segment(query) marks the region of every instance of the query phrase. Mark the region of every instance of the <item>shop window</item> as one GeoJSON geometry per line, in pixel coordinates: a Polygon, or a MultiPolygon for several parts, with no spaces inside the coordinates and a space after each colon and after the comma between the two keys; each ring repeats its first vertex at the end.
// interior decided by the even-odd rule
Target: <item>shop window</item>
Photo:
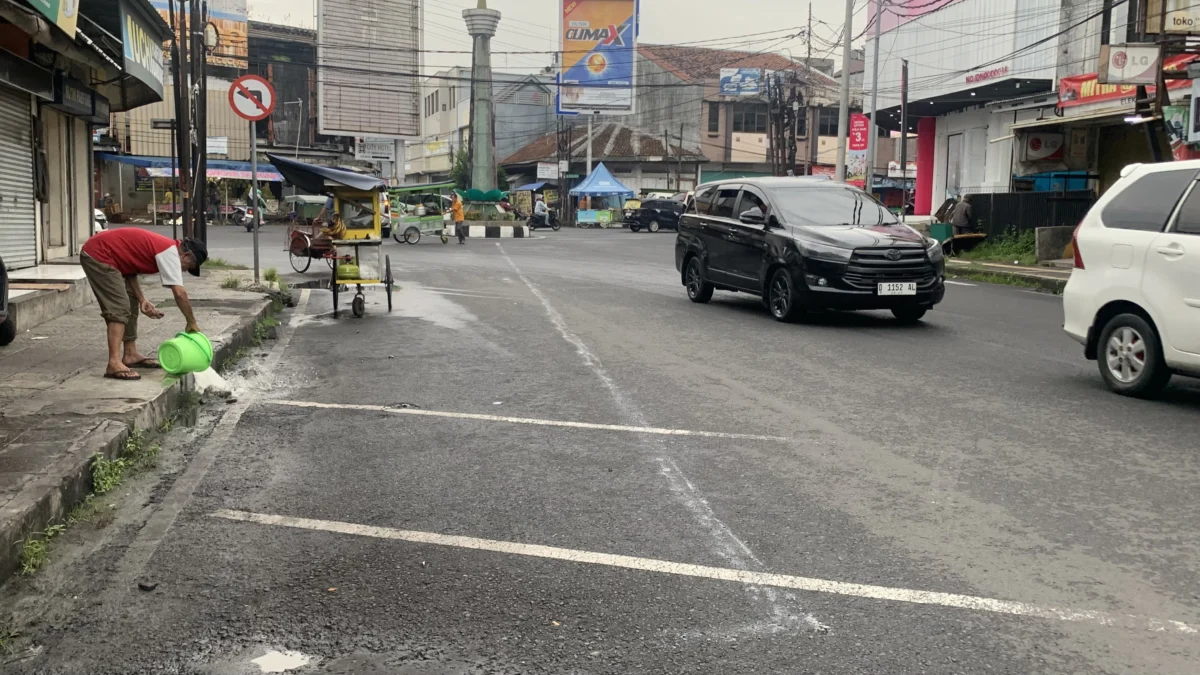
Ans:
{"type": "Polygon", "coordinates": [[[716,102],[708,102],[708,133],[719,133],[719,116],[720,104],[716,102]]]}
{"type": "Polygon", "coordinates": [[[732,106],[733,116],[733,131],[739,133],[767,133],[768,127],[768,108],[766,104],[736,104],[732,106]]]}
{"type": "Polygon", "coordinates": [[[839,109],[829,108],[820,108],[818,115],[818,136],[838,136],[839,113],[839,109]]]}
{"type": "Polygon", "coordinates": [[[1169,217],[1187,186],[1197,176],[1197,171],[1180,169],[1147,173],[1120,192],[1103,208],[1102,219],[1105,227],[1111,228],[1150,231],[1162,231],[1169,217]]]}

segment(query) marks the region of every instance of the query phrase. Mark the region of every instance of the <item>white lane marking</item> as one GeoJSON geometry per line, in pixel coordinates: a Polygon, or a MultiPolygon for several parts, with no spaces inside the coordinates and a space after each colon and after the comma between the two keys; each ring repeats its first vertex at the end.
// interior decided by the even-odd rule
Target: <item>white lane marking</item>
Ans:
{"type": "Polygon", "coordinates": [[[1024,602],[957,594],[843,582],[807,577],[733,569],[557,547],[364,525],[344,522],[310,519],[232,510],[220,510],[208,515],[215,518],[297,529],[476,550],[739,583],[885,601],[930,605],[982,612],[1074,622],[1091,623],[1114,627],[1196,635],[1197,628],[1182,622],[1089,610],[1041,606],[1024,602]]]}
{"type": "MultiPolygon", "coordinates": [[[[656,449],[659,453],[655,459],[671,493],[691,512],[694,519],[708,530],[714,541],[716,552],[732,564],[743,567],[754,566],[760,569],[767,569],[750,549],[717,515],[703,495],[685,476],[677,463],[660,443],[656,449]]],[[[521,271],[501,245],[496,243],[498,249],[515,274],[539,300],[551,322],[564,340],[576,348],[577,353],[588,367],[602,381],[620,410],[640,428],[651,428],[639,408],[628,399],[608,374],[599,357],[590,350],[580,337],[569,329],[565,320],[544,295],[521,271]]],[[[761,626],[771,632],[797,625],[803,625],[814,631],[827,631],[828,627],[807,612],[797,616],[786,609],[782,600],[795,604],[794,597],[779,598],[774,589],[764,587],[761,591],[771,606],[772,619],[761,626]]],[[[760,589],[750,584],[747,589],[757,600],[760,589]]]]}
{"type": "Polygon", "coordinates": [[[401,415],[464,419],[492,422],[614,431],[673,436],[691,436],[711,438],[788,442],[792,440],[786,437],[749,434],[703,431],[567,421],[458,412],[403,408],[364,404],[347,404],[286,400],[273,400],[271,404],[296,407],[383,412],[401,415]]]}
{"type": "MultiPolygon", "coordinates": [[[[120,562],[114,585],[109,592],[120,594],[128,591],[142,573],[161,541],[193,494],[222,450],[232,444],[233,434],[241,418],[258,397],[257,391],[251,387],[236,402],[229,405],[203,446],[192,459],[183,475],[175,482],[157,510],[148,518],[120,562]]],[[[311,294],[311,289],[303,289],[296,307],[286,330],[281,331],[277,343],[263,363],[263,370],[268,373],[274,370],[288,346],[295,330],[302,322],[311,294]]]]}
{"type": "Polygon", "coordinates": [[[948,280],[944,280],[945,284],[961,286],[973,287],[977,287],[977,284],[962,282],[954,281],[946,279],[948,280]]]}

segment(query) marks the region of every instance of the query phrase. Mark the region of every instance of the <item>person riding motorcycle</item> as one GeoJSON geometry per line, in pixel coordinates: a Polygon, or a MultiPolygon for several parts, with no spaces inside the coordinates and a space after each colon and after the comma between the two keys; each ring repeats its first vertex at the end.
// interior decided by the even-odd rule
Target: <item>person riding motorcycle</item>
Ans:
{"type": "Polygon", "coordinates": [[[542,195],[537,195],[533,215],[537,222],[538,226],[543,227],[548,226],[548,220],[549,210],[542,195]]]}

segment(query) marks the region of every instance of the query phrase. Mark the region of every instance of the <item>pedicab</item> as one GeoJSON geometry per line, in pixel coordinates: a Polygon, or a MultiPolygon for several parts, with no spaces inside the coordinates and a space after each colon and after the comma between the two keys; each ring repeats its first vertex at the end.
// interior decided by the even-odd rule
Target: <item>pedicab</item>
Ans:
{"type": "Polygon", "coordinates": [[[381,194],[386,188],[386,183],[376,177],[328,167],[307,164],[268,153],[268,158],[287,181],[307,192],[328,194],[334,198],[333,214],[326,222],[289,228],[289,253],[295,257],[324,258],[332,268],[330,285],[333,299],[334,317],[338,316],[339,296],[343,288],[356,288],[351,304],[353,315],[360,318],[365,314],[364,286],[382,285],[386,291],[388,311],[392,310],[392,293],[394,282],[389,257],[382,254],[381,213],[381,194]]]}
{"type": "Polygon", "coordinates": [[[448,242],[445,226],[446,216],[449,212],[451,196],[456,183],[448,182],[414,185],[406,185],[389,189],[393,212],[399,214],[392,231],[392,236],[398,243],[417,244],[423,235],[439,236],[443,244],[448,242]]]}

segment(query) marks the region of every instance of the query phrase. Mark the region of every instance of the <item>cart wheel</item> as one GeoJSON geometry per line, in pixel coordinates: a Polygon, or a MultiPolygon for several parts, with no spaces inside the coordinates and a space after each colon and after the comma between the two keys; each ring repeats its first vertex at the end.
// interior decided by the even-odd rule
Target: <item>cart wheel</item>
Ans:
{"type": "Polygon", "coordinates": [[[384,280],[387,297],[388,311],[392,312],[393,303],[392,299],[394,279],[393,279],[390,261],[390,255],[385,256],[385,276],[384,280]]]}
{"type": "Polygon", "coordinates": [[[333,315],[335,319],[338,318],[339,290],[339,286],[337,278],[336,259],[331,258],[327,259],[332,268],[331,277],[331,287],[333,306],[333,315]]]}
{"type": "Polygon", "coordinates": [[[365,314],[365,297],[361,294],[356,294],[352,301],[352,313],[357,318],[362,318],[365,314]]]}
{"type": "Polygon", "coordinates": [[[404,232],[403,238],[405,243],[412,245],[416,244],[420,241],[421,235],[421,231],[416,227],[409,227],[404,232]]]}
{"type": "Polygon", "coordinates": [[[311,253],[309,243],[306,236],[302,255],[298,254],[291,248],[289,248],[289,259],[292,267],[298,273],[303,273],[307,271],[311,265],[311,253]]]}

